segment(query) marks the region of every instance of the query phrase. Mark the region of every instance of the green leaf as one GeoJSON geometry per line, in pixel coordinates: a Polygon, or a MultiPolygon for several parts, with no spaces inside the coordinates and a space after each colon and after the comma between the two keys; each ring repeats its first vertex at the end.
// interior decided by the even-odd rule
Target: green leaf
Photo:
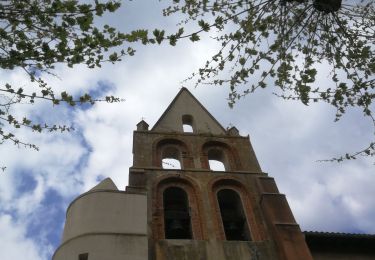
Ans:
{"type": "Polygon", "coordinates": [[[195,33],[194,34],[193,33],[189,39],[193,42],[201,40],[200,39],[199,35],[195,33]]]}
{"type": "Polygon", "coordinates": [[[210,25],[203,20],[199,20],[201,21],[198,21],[198,25],[200,26],[202,30],[208,32],[210,29],[210,25]]]}

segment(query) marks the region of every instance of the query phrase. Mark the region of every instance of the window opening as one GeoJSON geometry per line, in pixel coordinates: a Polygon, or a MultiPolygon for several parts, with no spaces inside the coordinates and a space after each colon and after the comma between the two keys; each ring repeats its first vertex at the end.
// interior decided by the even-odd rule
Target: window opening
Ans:
{"type": "Polygon", "coordinates": [[[83,254],[79,254],[78,259],[79,260],[88,260],[88,253],[81,253],[83,254]]]}
{"type": "Polygon", "coordinates": [[[215,160],[209,160],[209,168],[214,171],[225,171],[225,167],[223,163],[219,161],[215,160]]]}
{"type": "Polygon", "coordinates": [[[193,133],[193,127],[192,126],[187,124],[183,124],[183,132],[188,133],[193,133]]]}
{"type": "Polygon", "coordinates": [[[237,192],[230,189],[224,189],[217,192],[217,197],[219,204],[221,216],[226,238],[228,240],[247,241],[251,240],[249,231],[243,209],[240,197],[237,192]]]}
{"type": "Polygon", "coordinates": [[[182,116],[183,132],[188,133],[192,133],[194,132],[193,125],[193,119],[191,115],[184,115],[182,116]]]}
{"type": "Polygon", "coordinates": [[[165,190],[163,194],[164,215],[165,237],[167,239],[192,239],[191,224],[189,208],[188,203],[188,198],[186,193],[183,189],[176,187],[170,187],[165,190]]]}
{"type": "Polygon", "coordinates": [[[172,147],[167,147],[163,150],[162,157],[162,168],[165,169],[175,169],[177,170],[182,169],[180,160],[179,159],[179,151],[176,147],[170,146],[172,147]]]}
{"type": "Polygon", "coordinates": [[[224,162],[224,156],[222,150],[216,149],[210,149],[208,152],[208,158],[209,166],[210,170],[217,171],[224,171],[226,170],[224,162]]]}
{"type": "Polygon", "coordinates": [[[165,169],[181,169],[181,166],[180,161],[177,160],[172,158],[164,158],[162,161],[162,168],[165,169]]]}

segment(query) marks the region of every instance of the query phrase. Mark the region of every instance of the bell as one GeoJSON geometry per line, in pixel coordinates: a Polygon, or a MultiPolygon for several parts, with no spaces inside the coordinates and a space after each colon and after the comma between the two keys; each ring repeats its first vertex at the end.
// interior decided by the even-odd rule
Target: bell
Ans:
{"type": "Polygon", "coordinates": [[[170,230],[173,231],[182,231],[183,229],[183,228],[182,224],[180,220],[175,219],[173,220],[172,220],[169,226],[170,230]]]}
{"type": "Polygon", "coordinates": [[[237,224],[233,221],[231,222],[229,222],[228,226],[228,230],[232,231],[237,230],[238,230],[238,228],[237,224]]]}

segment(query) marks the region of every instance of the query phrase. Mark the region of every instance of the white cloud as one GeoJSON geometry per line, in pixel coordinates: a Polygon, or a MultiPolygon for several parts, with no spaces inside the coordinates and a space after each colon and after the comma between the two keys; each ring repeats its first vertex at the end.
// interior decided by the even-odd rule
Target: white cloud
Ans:
{"type": "Polygon", "coordinates": [[[26,238],[26,226],[21,224],[12,222],[11,216],[4,214],[0,216],[0,234],[1,232],[0,241],[0,257],[2,260],[6,260],[23,259],[27,258],[29,260],[41,260],[44,256],[40,254],[39,250],[40,250],[33,240],[29,238],[26,238]]]}
{"type": "MultiPolygon", "coordinates": [[[[21,253],[28,252],[28,259],[47,259],[46,252],[51,252],[51,244],[42,239],[27,236],[28,214],[41,214],[38,210],[50,189],[55,190],[65,200],[69,200],[74,196],[93,187],[101,177],[111,177],[120,189],[124,189],[128,179],[128,169],[132,163],[132,133],[143,116],[151,127],[167,107],[179,90],[182,81],[200,66],[214,53],[216,43],[208,41],[192,44],[186,41],[173,48],[166,45],[145,47],[139,47],[135,57],[126,57],[122,63],[104,65],[100,70],[92,70],[79,66],[69,69],[59,66],[56,71],[62,80],[47,76],[48,81],[58,92],[65,90],[75,94],[96,90],[99,82],[116,87],[109,90],[110,94],[124,98],[125,102],[113,104],[100,103],[85,110],[70,110],[63,106],[56,109],[47,103],[41,102],[33,106],[23,105],[17,107],[17,112],[20,116],[31,113],[46,116],[50,122],[73,123],[78,131],[72,134],[34,134],[27,131],[20,131],[20,136],[39,145],[42,149],[38,152],[7,145],[0,145],[0,163],[9,167],[5,173],[0,172],[0,202],[2,209],[12,211],[13,215],[2,212],[0,216],[0,259],[23,259],[21,253]],[[27,176],[36,182],[26,192],[19,189],[20,183],[27,176]]],[[[271,95],[272,89],[261,90],[243,99],[232,110],[227,106],[226,99],[228,90],[223,87],[201,86],[197,89],[189,88],[210,112],[226,127],[231,123],[237,127],[242,135],[249,134],[262,169],[275,178],[281,192],[286,193],[292,209],[303,229],[323,231],[350,231],[375,232],[373,199],[375,194],[374,166],[367,160],[350,161],[341,164],[318,163],[314,160],[330,158],[346,151],[360,150],[372,137],[369,124],[363,123],[360,111],[350,113],[338,123],[333,123],[334,113],[327,105],[312,105],[307,107],[297,103],[283,101],[271,95]]],[[[16,82],[27,86],[28,78],[18,71],[0,71],[1,82],[16,82]]],[[[133,12],[127,21],[122,19],[123,14],[118,15],[115,22],[122,26],[133,27],[138,21],[138,12],[133,12]]],[[[163,25],[166,20],[158,20],[153,26],[163,25]]],[[[148,11],[150,20],[157,16],[148,11]]],[[[184,83],[188,87],[194,85],[193,81],[184,83]]],[[[327,80],[323,75],[318,80],[327,80]]],[[[142,16],[142,22],[149,22],[142,16]]],[[[168,26],[174,25],[175,19],[168,26]]]]}

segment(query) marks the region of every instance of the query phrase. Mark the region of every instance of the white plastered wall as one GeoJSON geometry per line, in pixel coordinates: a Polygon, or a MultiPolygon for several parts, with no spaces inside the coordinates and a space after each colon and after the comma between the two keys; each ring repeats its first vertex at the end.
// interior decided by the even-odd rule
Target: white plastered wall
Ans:
{"type": "Polygon", "coordinates": [[[78,197],[68,208],[62,243],[53,256],[53,260],[71,260],[78,259],[79,255],[88,253],[88,260],[144,260],[148,259],[147,224],[147,203],[145,194],[134,194],[116,190],[110,190],[94,189],[78,197]]]}

